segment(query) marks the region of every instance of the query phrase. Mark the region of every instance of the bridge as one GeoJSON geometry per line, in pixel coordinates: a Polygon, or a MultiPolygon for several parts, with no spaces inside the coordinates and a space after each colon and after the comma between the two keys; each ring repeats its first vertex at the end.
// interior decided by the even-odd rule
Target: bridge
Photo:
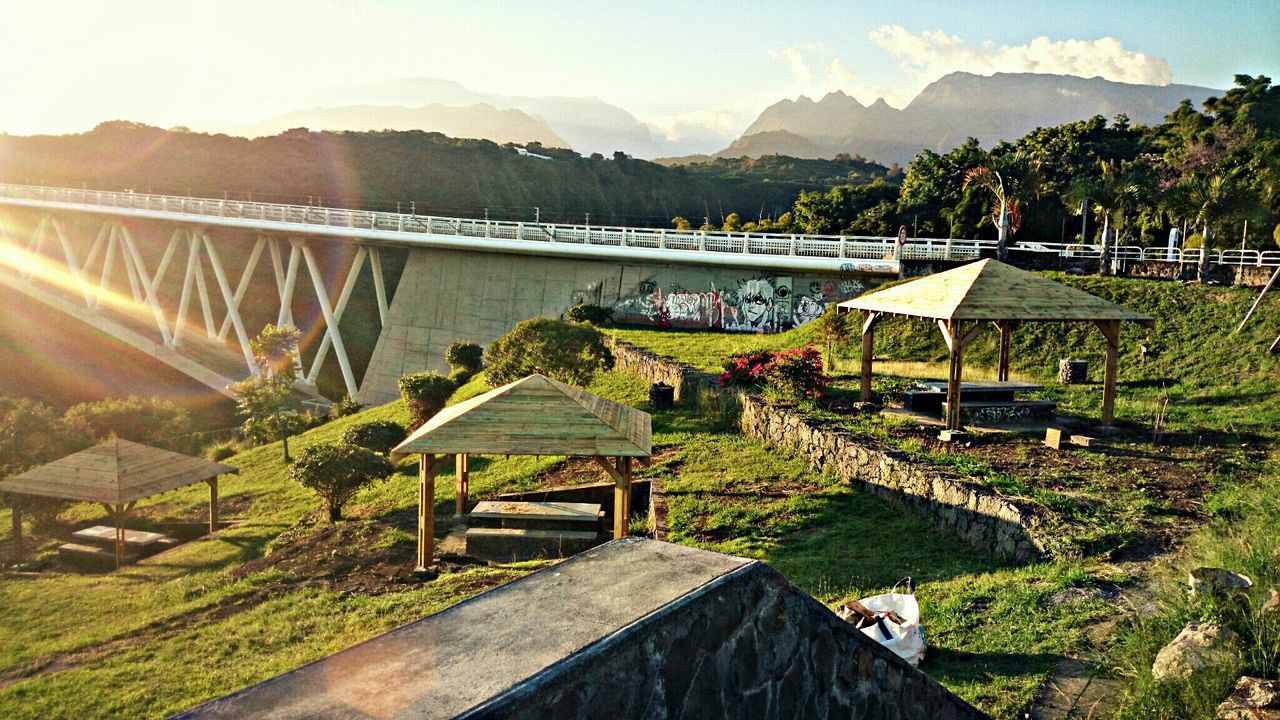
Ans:
{"type": "MultiPolygon", "coordinates": [[[[317,381],[330,355],[337,364],[343,390],[364,402],[382,402],[396,395],[395,380],[404,372],[442,366],[443,347],[458,338],[487,343],[523,318],[556,314],[581,301],[611,306],[619,320],[746,331],[776,330],[810,321],[829,303],[856,294],[884,278],[897,276],[901,260],[970,259],[995,246],[989,241],[736,233],[495,221],[352,209],[0,184],[0,284],[83,321],[228,395],[228,386],[256,371],[248,342],[263,321],[299,326],[313,342],[307,365],[300,364],[299,391],[318,396],[317,381]],[[340,326],[368,264],[379,332],[361,383],[340,326]],[[405,268],[396,279],[383,265],[388,252],[405,268]],[[302,302],[314,320],[302,324],[293,310],[302,302]],[[263,254],[268,255],[271,272],[263,279],[263,254]]],[[[1095,246],[1035,244],[1020,249],[1078,257],[1097,257],[1095,246]]],[[[1224,262],[1280,264],[1277,257],[1218,256],[1224,262]]],[[[1120,257],[1141,257],[1152,249],[1120,247],[1120,257]]]]}

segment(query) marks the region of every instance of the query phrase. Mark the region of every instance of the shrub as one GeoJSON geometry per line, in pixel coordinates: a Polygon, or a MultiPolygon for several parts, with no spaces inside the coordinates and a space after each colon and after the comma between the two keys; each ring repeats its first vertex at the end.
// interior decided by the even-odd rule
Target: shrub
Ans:
{"type": "Polygon", "coordinates": [[[565,313],[565,319],[571,322],[588,324],[598,326],[608,325],[612,320],[613,310],[596,304],[585,303],[569,308],[565,313]]]}
{"type": "Polygon", "coordinates": [[[30,517],[33,526],[37,531],[47,534],[52,534],[57,528],[59,515],[72,506],[73,502],[65,499],[49,497],[11,494],[6,502],[10,507],[19,509],[23,513],[30,517]]]}
{"type": "Polygon", "coordinates": [[[724,370],[719,377],[719,385],[726,387],[749,388],[758,388],[763,386],[766,381],[769,365],[773,357],[773,353],[766,351],[744,352],[734,353],[723,360],[724,370]]]}
{"type": "Polygon", "coordinates": [[[469,382],[475,373],[464,368],[457,368],[450,373],[449,380],[459,387],[469,382]]]}
{"type": "Polygon", "coordinates": [[[210,461],[219,462],[237,454],[238,450],[234,443],[229,441],[216,444],[209,448],[206,454],[210,461]]]}
{"type": "Polygon", "coordinates": [[[104,440],[112,436],[145,444],[183,452],[194,450],[191,435],[193,428],[188,411],[172,402],[158,397],[146,398],[131,396],[123,399],[111,399],[81,403],[71,407],[65,414],[66,420],[97,440],[104,440]]]}
{"type": "Polygon", "coordinates": [[[421,372],[402,376],[399,381],[400,392],[410,412],[414,427],[423,424],[443,408],[457,386],[451,380],[435,372],[421,372]]]}
{"type": "Polygon", "coordinates": [[[329,419],[336,419],[356,414],[361,410],[362,405],[358,403],[348,395],[345,394],[331,405],[329,411],[329,419]]]}
{"type": "Polygon", "coordinates": [[[719,383],[725,387],[752,388],[764,388],[775,394],[790,400],[813,399],[819,397],[830,380],[824,373],[821,355],[813,345],[776,352],[762,351],[736,353],[724,359],[724,370],[719,377],[719,383]]]}
{"type": "Polygon", "coordinates": [[[480,371],[483,366],[483,350],[481,346],[473,342],[453,342],[445,349],[445,360],[455,373],[459,370],[465,370],[472,374],[480,371]]]}
{"type": "Polygon", "coordinates": [[[377,420],[354,425],[345,430],[341,436],[341,442],[353,445],[386,455],[408,435],[405,427],[395,422],[386,420],[377,420]]]}
{"type": "Polygon", "coordinates": [[[394,471],[391,463],[384,457],[364,448],[346,444],[317,444],[306,448],[299,453],[288,473],[290,479],[315,491],[321,498],[332,522],[341,519],[341,510],[359,489],[376,479],[388,476],[394,471]]]}
{"type": "Polygon", "coordinates": [[[829,378],[824,373],[821,355],[813,345],[776,352],[768,366],[767,383],[770,389],[786,398],[794,400],[818,398],[829,382],[829,378]]]}
{"type": "Polygon", "coordinates": [[[486,380],[491,387],[498,387],[535,373],[540,373],[566,383],[582,386],[587,385],[597,372],[612,367],[613,357],[600,331],[589,325],[565,322],[547,318],[534,318],[520,323],[508,333],[491,343],[485,351],[486,380]]]}

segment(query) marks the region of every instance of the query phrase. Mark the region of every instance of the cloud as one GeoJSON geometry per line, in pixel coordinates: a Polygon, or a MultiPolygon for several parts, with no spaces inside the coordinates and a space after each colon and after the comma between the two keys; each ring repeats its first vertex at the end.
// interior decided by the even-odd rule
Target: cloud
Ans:
{"type": "Polygon", "coordinates": [[[931,82],[951,72],[962,71],[985,75],[1001,72],[1022,72],[1070,75],[1084,77],[1098,76],[1111,81],[1152,85],[1168,85],[1171,81],[1171,71],[1165,59],[1125,49],[1119,40],[1109,37],[1092,40],[1073,39],[1054,41],[1045,36],[1038,37],[1023,45],[1003,45],[997,48],[988,42],[975,47],[941,30],[913,33],[898,25],[884,25],[868,34],[871,42],[899,60],[902,68],[923,83],[931,82]]]}

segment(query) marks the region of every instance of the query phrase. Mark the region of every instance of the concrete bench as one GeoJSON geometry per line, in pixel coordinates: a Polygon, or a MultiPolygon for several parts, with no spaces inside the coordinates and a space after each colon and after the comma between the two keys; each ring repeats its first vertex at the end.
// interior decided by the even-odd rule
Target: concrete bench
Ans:
{"type": "MultiPolygon", "coordinates": [[[[971,401],[963,400],[960,404],[960,424],[985,425],[1047,423],[1053,421],[1056,403],[1051,401],[971,401]]],[[[943,402],[943,415],[947,412],[947,403],[943,402]]]]}
{"type": "MultiPolygon", "coordinates": [[[[60,559],[69,563],[83,566],[106,567],[114,567],[116,559],[114,549],[76,543],[67,543],[59,546],[58,550],[60,559]]],[[[137,554],[127,550],[124,556],[126,563],[137,559],[137,554]]]]}
{"type": "Polygon", "coordinates": [[[543,530],[536,529],[473,527],[466,531],[466,553],[470,556],[495,562],[513,562],[549,558],[561,558],[575,555],[604,542],[599,533],[594,531],[543,530]]]}

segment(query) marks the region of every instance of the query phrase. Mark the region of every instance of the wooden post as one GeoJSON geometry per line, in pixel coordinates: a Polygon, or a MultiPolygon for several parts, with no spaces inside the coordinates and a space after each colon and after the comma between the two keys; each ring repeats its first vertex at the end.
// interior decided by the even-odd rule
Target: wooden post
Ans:
{"type": "Polygon", "coordinates": [[[12,507],[12,540],[11,555],[13,562],[18,563],[22,561],[23,555],[23,546],[21,515],[21,509],[15,501],[12,507]]]}
{"type": "Polygon", "coordinates": [[[1106,353],[1105,357],[1103,395],[1101,416],[1102,425],[1107,426],[1112,425],[1114,418],[1114,404],[1117,379],[1120,321],[1116,320],[1097,321],[1098,327],[1106,340],[1106,353]]]}
{"type": "Polygon", "coordinates": [[[115,523],[116,537],[115,544],[116,566],[117,571],[123,566],[124,556],[124,539],[123,512],[123,508],[114,508],[112,513],[115,523]]]}
{"type": "Polygon", "coordinates": [[[469,456],[465,453],[460,453],[455,456],[455,474],[456,478],[455,499],[455,517],[462,517],[466,512],[466,506],[468,502],[469,486],[469,456]]]}
{"type": "Polygon", "coordinates": [[[1009,372],[1011,345],[1011,337],[1014,324],[1013,321],[996,321],[995,324],[999,332],[998,381],[1003,382],[1007,382],[1009,378],[1009,372]]]}
{"type": "Polygon", "coordinates": [[[874,327],[879,318],[879,314],[869,311],[864,311],[864,319],[862,336],[861,359],[861,400],[866,403],[872,400],[872,385],[874,342],[874,327]]]}
{"type": "Polygon", "coordinates": [[[614,477],[615,481],[614,500],[614,530],[613,535],[615,539],[626,537],[629,533],[629,523],[631,511],[631,457],[617,457],[616,462],[617,473],[614,477]]]}
{"type": "Polygon", "coordinates": [[[433,563],[434,553],[434,488],[437,469],[436,457],[430,454],[421,454],[420,459],[419,474],[418,555],[415,571],[423,572],[430,568],[433,563]]]}
{"type": "Polygon", "coordinates": [[[216,476],[206,481],[209,487],[209,533],[212,534],[218,531],[219,527],[218,485],[218,479],[216,476]]]}

